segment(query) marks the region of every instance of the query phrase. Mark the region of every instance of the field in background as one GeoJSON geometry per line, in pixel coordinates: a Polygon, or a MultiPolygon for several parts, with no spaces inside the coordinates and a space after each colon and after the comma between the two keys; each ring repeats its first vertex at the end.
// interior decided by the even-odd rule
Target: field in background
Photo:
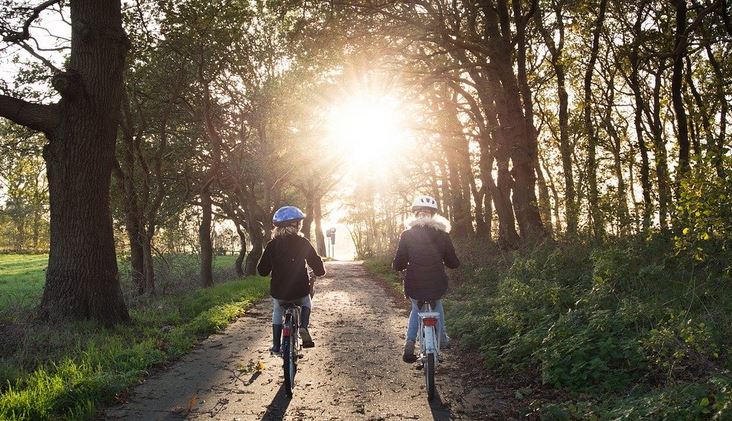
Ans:
{"type": "MultiPolygon", "coordinates": [[[[48,254],[0,254],[0,314],[5,310],[27,309],[36,305],[40,302],[43,289],[48,258],[48,254]]],[[[167,293],[189,288],[195,285],[198,279],[198,257],[194,255],[168,255],[164,259],[156,258],[156,272],[158,279],[158,288],[160,293],[167,293]]],[[[218,280],[230,279],[234,278],[233,264],[236,256],[214,256],[214,278],[218,280]]],[[[124,292],[132,291],[129,279],[129,264],[123,257],[118,263],[124,292]]]]}
{"type": "Polygon", "coordinates": [[[39,302],[45,280],[45,269],[47,266],[48,254],[28,255],[24,254],[20,255],[4,254],[0,254],[0,309],[5,308],[11,304],[14,306],[27,307],[39,302]]]}

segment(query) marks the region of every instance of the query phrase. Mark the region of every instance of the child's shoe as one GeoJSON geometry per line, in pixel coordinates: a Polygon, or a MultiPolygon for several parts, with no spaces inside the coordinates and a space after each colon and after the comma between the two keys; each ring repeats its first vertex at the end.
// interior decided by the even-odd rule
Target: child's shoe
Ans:
{"type": "Polygon", "coordinates": [[[272,324],[273,332],[273,345],[270,351],[274,354],[278,354],[282,351],[280,350],[281,342],[281,338],[283,326],[282,324],[272,324]]]}
{"type": "Polygon", "coordinates": [[[412,363],[416,362],[417,358],[414,352],[415,345],[415,341],[411,340],[407,340],[405,343],[403,357],[403,361],[407,363],[412,363]]]}
{"type": "Polygon", "coordinates": [[[312,338],[307,328],[301,327],[300,326],[299,331],[300,336],[302,339],[302,347],[305,348],[311,348],[315,346],[314,341],[313,343],[312,338]]]}

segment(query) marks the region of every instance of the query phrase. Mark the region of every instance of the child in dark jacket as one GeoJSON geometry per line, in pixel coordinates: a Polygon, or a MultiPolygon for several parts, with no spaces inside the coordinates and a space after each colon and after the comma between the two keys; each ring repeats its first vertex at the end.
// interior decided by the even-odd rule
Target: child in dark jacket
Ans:
{"type": "Polygon", "coordinates": [[[325,276],[325,270],[323,261],[308,240],[301,235],[300,231],[305,214],[295,206],[285,206],[276,211],[273,218],[274,229],[273,234],[273,239],[267,244],[257,267],[258,273],[262,276],[272,275],[270,286],[270,294],[273,300],[273,343],[272,352],[279,354],[283,324],[282,304],[293,303],[301,306],[300,335],[303,341],[303,348],[313,347],[314,343],[308,330],[312,306],[311,295],[311,285],[307,267],[308,265],[316,276],[325,276]]]}
{"type": "Polygon", "coordinates": [[[416,361],[414,350],[418,325],[418,301],[435,301],[435,306],[433,310],[440,313],[439,328],[442,344],[447,345],[449,339],[446,334],[443,309],[441,297],[447,292],[448,278],[444,267],[457,268],[460,263],[449,235],[449,222],[437,214],[436,200],[428,196],[418,196],[413,203],[414,219],[408,223],[409,228],[401,234],[396,254],[392,266],[397,271],[406,270],[404,281],[404,293],[411,300],[412,306],[407,329],[403,360],[409,363],[416,361]]]}

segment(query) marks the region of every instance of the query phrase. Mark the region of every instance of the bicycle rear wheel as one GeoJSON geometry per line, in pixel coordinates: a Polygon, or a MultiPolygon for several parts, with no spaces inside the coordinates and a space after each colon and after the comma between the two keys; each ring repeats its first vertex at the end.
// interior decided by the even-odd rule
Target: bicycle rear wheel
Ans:
{"type": "Polygon", "coordinates": [[[436,354],[432,353],[427,354],[426,363],[424,366],[424,370],[425,378],[428,400],[431,401],[434,399],[435,391],[435,355],[436,354]]]}
{"type": "Polygon", "coordinates": [[[283,360],[284,378],[285,390],[288,397],[292,397],[293,393],[295,375],[297,370],[297,338],[294,325],[291,318],[289,316],[285,323],[285,327],[290,334],[283,340],[283,360]]]}

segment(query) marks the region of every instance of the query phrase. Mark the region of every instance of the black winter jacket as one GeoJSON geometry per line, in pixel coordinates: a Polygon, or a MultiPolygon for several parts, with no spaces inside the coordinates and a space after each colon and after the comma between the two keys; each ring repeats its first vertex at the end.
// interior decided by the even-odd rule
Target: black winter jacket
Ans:
{"type": "Polygon", "coordinates": [[[441,298],[447,290],[448,282],[445,266],[452,269],[457,268],[460,262],[455,252],[454,247],[447,231],[447,221],[440,217],[430,219],[424,218],[413,221],[410,228],[401,234],[396,254],[392,265],[395,270],[400,271],[406,269],[406,274],[404,280],[404,291],[406,296],[418,300],[433,300],[441,298]]]}
{"type": "Polygon", "coordinates": [[[274,238],[267,244],[257,267],[258,273],[262,276],[272,275],[270,286],[270,295],[275,298],[285,300],[294,300],[309,295],[309,281],[306,264],[312,268],[316,276],[325,276],[325,268],[322,260],[308,240],[299,235],[283,235],[274,238]]]}

